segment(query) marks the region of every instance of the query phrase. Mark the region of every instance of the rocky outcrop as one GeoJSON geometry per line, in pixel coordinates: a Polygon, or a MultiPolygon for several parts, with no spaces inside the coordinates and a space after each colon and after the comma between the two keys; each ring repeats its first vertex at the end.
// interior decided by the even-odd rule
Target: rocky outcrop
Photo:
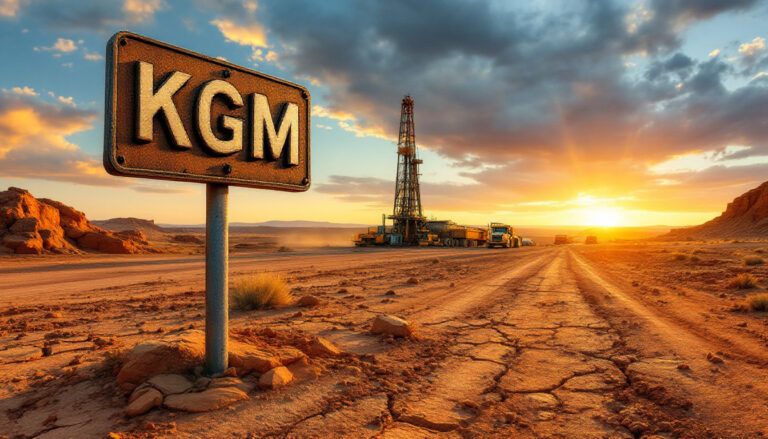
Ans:
{"type": "Polygon", "coordinates": [[[25,190],[12,187],[0,194],[0,253],[31,254],[54,253],[79,253],[83,250],[110,253],[128,254],[152,251],[143,233],[139,231],[131,231],[113,232],[104,230],[91,224],[83,213],[61,203],[50,199],[37,199],[25,190]]]}
{"type": "Polygon", "coordinates": [[[659,238],[663,240],[690,240],[736,238],[764,238],[768,232],[768,181],[759,186],[737,197],[727,205],[726,210],[718,217],[698,226],[675,229],[659,238]]]}

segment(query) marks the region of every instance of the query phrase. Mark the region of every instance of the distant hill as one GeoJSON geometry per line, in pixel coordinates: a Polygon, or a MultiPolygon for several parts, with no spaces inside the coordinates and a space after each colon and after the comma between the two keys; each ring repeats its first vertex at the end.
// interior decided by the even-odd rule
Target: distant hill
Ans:
{"type": "Polygon", "coordinates": [[[131,217],[125,218],[114,218],[106,220],[93,220],[92,223],[97,226],[106,229],[116,231],[131,230],[135,230],[163,232],[163,228],[155,224],[153,220],[142,219],[131,217]]]}
{"type": "Polygon", "coordinates": [[[764,238],[768,237],[768,181],[759,186],[737,197],[727,205],[726,210],[719,216],[701,225],[673,230],[659,238],[665,240],[686,240],[691,239],[696,240],[703,239],[764,238]]]}
{"type": "MultiPolygon", "coordinates": [[[[271,221],[250,223],[244,222],[230,222],[230,228],[252,228],[259,227],[282,228],[365,228],[370,225],[365,224],[339,223],[316,221],[306,221],[302,220],[284,221],[273,220],[271,221]]],[[[204,228],[205,224],[180,225],[174,224],[160,224],[159,227],[170,229],[191,229],[204,228]]]]}

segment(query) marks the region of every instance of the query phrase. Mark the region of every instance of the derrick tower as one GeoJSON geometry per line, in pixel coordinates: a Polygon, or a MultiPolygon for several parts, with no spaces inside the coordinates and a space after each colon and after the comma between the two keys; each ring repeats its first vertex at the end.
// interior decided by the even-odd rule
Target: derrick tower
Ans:
{"type": "Polygon", "coordinates": [[[425,222],[420,199],[419,172],[418,168],[422,161],[418,157],[415,141],[414,114],[414,100],[407,94],[402,101],[400,125],[398,144],[398,162],[393,213],[393,231],[402,235],[404,244],[418,244],[419,236],[425,222]]]}

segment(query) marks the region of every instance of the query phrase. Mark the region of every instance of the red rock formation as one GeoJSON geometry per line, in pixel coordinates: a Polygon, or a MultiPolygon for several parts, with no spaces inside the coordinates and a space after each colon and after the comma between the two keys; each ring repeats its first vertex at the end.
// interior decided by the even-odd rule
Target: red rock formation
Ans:
{"type": "Polygon", "coordinates": [[[719,216],[699,226],[676,229],[660,238],[665,239],[700,239],[745,238],[765,238],[768,234],[768,181],[759,186],[737,197],[727,205],[726,210],[719,216]]]}
{"type": "Polygon", "coordinates": [[[143,234],[137,231],[113,232],[106,231],[91,224],[83,213],[56,201],[45,199],[37,199],[25,190],[12,187],[0,194],[0,253],[37,254],[49,252],[54,253],[79,253],[81,249],[109,253],[135,253],[151,250],[143,234]]]}

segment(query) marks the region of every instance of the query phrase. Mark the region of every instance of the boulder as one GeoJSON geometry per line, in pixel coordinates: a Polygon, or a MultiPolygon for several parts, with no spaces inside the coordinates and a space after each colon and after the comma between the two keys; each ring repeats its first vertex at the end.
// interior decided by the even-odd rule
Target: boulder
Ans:
{"type": "Polygon", "coordinates": [[[374,318],[371,330],[371,332],[379,334],[380,333],[403,337],[409,337],[413,335],[413,330],[409,323],[405,320],[391,315],[380,315],[374,318]]]}
{"type": "Polygon", "coordinates": [[[143,414],[147,412],[153,408],[161,405],[163,401],[163,395],[157,390],[153,388],[142,388],[133,393],[137,396],[132,395],[129,403],[125,410],[125,414],[128,416],[135,416],[143,414]]]}
{"type": "Polygon", "coordinates": [[[105,253],[124,254],[136,253],[135,247],[130,241],[121,239],[107,234],[90,231],[85,233],[84,235],[77,239],[78,246],[82,248],[94,250],[105,253]]]}
{"type": "Polygon", "coordinates": [[[50,252],[57,253],[77,253],[78,249],[73,245],[76,239],[78,245],[86,249],[110,253],[131,253],[150,250],[146,239],[140,232],[118,234],[98,228],[88,221],[83,213],[56,201],[45,199],[37,199],[25,190],[11,187],[6,191],[0,193],[0,238],[3,248],[11,249],[14,253],[31,254],[50,252]]]}
{"type": "Polygon", "coordinates": [[[241,390],[234,387],[217,387],[215,388],[210,388],[202,392],[196,393],[187,393],[171,395],[165,398],[163,405],[170,409],[195,413],[212,411],[229,405],[235,402],[249,399],[248,395],[241,390]]]}
{"type": "Polygon", "coordinates": [[[314,307],[319,305],[320,304],[320,300],[316,297],[311,295],[306,295],[302,297],[297,301],[297,305],[303,307],[314,307]]]}
{"type": "Polygon", "coordinates": [[[231,342],[229,348],[229,365],[237,368],[241,375],[251,372],[263,373],[273,368],[281,365],[279,357],[272,353],[258,347],[238,342],[231,342]]]}
{"type": "Polygon", "coordinates": [[[314,337],[308,347],[307,352],[310,356],[321,357],[331,357],[340,355],[341,351],[332,343],[326,339],[318,336],[314,337]]]}
{"type": "Polygon", "coordinates": [[[190,389],[194,384],[184,376],[177,374],[161,374],[150,378],[147,382],[165,395],[182,393],[190,389]]]}
{"type": "Polygon", "coordinates": [[[259,380],[258,385],[260,389],[274,389],[285,386],[293,381],[293,375],[287,367],[280,366],[272,369],[262,375],[259,380]]]}
{"type": "Polygon", "coordinates": [[[117,377],[117,383],[124,389],[131,390],[149,378],[158,375],[168,373],[187,373],[203,362],[205,350],[204,333],[198,330],[190,330],[166,336],[158,340],[151,340],[139,343],[129,351],[117,377]]]}

